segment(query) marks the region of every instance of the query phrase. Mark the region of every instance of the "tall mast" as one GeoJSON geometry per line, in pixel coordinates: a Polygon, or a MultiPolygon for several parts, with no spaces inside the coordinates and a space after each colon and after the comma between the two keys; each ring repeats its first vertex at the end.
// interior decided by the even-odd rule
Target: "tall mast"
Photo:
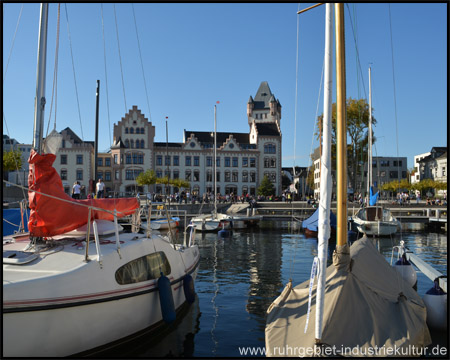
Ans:
{"type": "Polygon", "coordinates": [[[331,24],[332,12],[332,4],[326,3],[325,40],[324,79],[324,111],[322,129],[322,144],[321,161],[320,184],[320,193],[318,223],[318,249],[319,265],[317,289],[317,303],[315,325],[315,342],[320,344],[322,335],[325,285],[328,247],[328,242],[330,235],[330,215],[332,184],[331,180],[331,116],[332,108],[331,104],[332,100],[332,45],[331,41],[332,35],[332,28],[331,24]]]}
{"type": "Polygon", "coordinates": [[[100,80],[97,80],[96,99],[96,112],[95,133],[95,138],[94,159],[94,185],[98,178],[98,138],[99,118],[99,106],[100,80]]]}
{"type": "Polygon", "coordinates": [[[214,218],[218,217],[217,216],[217,172],[216,167],[217,163],[216,154],[216,111],[216,105],[214,105],[214,218]]]}
{"type": "Polygon", "coordinates": [[[367,188],[367,193],[370,194],[370,187],[372,186],[373,182],[372,156],[372,106],[371,85],[371,67],[369,67],[369,114],[368,135],[368,167],[367,188]]]}
{"type": "Polygon", "coordinates": [[[345,44],[344,21],[344,12],[343,3],[336,3],[335,8],[336,34],[336,61],[337,107],[337,245],[342,246],[347,243],[347,180],[346,141],[346,93],[345,70],[345,44]]]}
{"type": "Polygon", "coordinates": [[[41,3],[39,38],[38,52],[37,71],[37,82],[36,87],[34,127],[33,136],[33,147],[39,154],[42,150],[43,146],[42,142],[43,136],[44,113],[46,100],[45,99],[45,88],[46,66],[47,40],[48,18],[48,3],[41,3]]]}

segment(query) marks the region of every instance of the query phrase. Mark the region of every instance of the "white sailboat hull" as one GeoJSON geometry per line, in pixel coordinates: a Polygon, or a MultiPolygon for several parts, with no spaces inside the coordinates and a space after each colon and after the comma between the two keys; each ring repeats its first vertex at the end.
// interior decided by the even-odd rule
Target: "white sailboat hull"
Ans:
{"type": "MultiPolygon", "coordinates": [[[[195,279],[199,257],[198,246],[175,250],[166,239],[155,235],[150,239],[138,234],[120,234],[121,243],[120,258],[115,243],[114,237],[103,239],[108,244],[100,245],[102,254],[101,266],[97,259],[95,244],[91,243],[89,252],[91,261],[84,262],[84,248],[80,249],[77,242],[63,240],[63,250],[40,254],[38,259],[23,265],[3,264],[3,355],[9,357],[32,357],[66,356],[91,350],[118,340],[145,329],[163,324],[157,279],[142,281],[121,285],[116,280],[116,271],[122,266],[140,257],[156,252],[163,252],[170,264],[171,270],[167,276],[170,280],[175,309],[179,308],[186,300],[183,288],[183,279],[187,273],[195,279]]],[[[139,273],[134,273],[129,276],[141,276],[146,269],[139,269],[139,273]]],[[[17,244],[11,244],[10,249],[17,248],[17,244]]]]}
{"type": "Polygon", "coordinates": [[[195,226],[197,231],[218,231],[222,229],[222,228],[227,229],[231,228],[231,223],[232,219],[230,216],[222,214],[217,214],[217,216],[215,217],[211,215],[205,215],[201,216],[191,219],[191,224],[195,226]]]}
{"type": "Polygon", "coordinates": [[[396,233],[400,225],[399,221],[394,217],[393,217],[388,209],[384,209],[378,206],[370,206],[359,210],[357,214],[352,218],[357,227],[358,231],[367,235],[380,236],[388,236],[396,233]]]}

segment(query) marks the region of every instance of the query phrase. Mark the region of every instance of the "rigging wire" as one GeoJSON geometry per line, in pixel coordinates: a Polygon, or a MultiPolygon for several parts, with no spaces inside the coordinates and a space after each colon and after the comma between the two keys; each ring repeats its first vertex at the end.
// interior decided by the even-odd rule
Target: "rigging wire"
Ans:
{"type": "Polygon", "coordinates": [[[134,8],[134,4],[132,2],[131,4],[133,12],[134,23],[136,32],[137,41],[138,45],[139,55],[141,66],[143,77],[147,103],[148,109],[148,117],[151,122],[151,115],[150,108],[149,99],[146,82],[143,63],[142,58],[140,43],[138,33],[137,25],[134,8]]]}
{"type": "Polygon", "coordinates": [[[46,137],[47,138],[49,130],[52,115],[53,103],[53,99],[55,103],[54,131],[56,128],[56,124],[57,102],[57,87],[58,65],[59,46],[60,30],[60,4],[58,4],[57,17],[56,43],[55,50],[55,55],[54,72],[52,92],[50,107],[49,113],[49,117],[47,126],[46,137]]]}
{"type": "Polygon", "coordinates": [[[107,107],[108,125],[108,129],[110,144],[110,148],[112,145],[111,131],[110,110],[109,100],[108,83],[107,71],[106,52],[105,34],[104,27],[103,4],[103,3],[101,3],[101,8],[102,28],[103,47],[104,53],[104,59],[105,79],[106,97],[107,103],[107,107]]]}
{"type": "Polygon", "coordinates": [[[63,4],[65,5],[65,10],[67,25],[68,34],[70,50],[71,55],[72,65],[74,80],[75,88],[77,103],[79,120],[80,124],[81,134],[82,140],[84,141],[83,129],[82,124],[80,107],[79,100],[77,85],[76,78],[76,74],[75,70],[73,53],[71,36],[70,33],[69,21],[67,8],[67,4],[63,4]]]}
{"type": "Polygon", "coordinates": [[[125,114],[127,113],[127,109],[126,98],[124,80],[123,71],[121,55],[120,49],[120,45],[118,29],[118,24],[117,20],[115,4],[113,4],[114,13],[116,30],[116,34],[118,46],[118,50],[120,66],[121,72],[122,86],[124,98],[125,110],[125,114]]]}
{"type": "MultiPolygon", "coordinates": [[[[294,153],[293,170],[293,174],[295,177],[296,152],[296,143],[297,129],[296,131],[297,125],[297,120],[298,98],[298,66],[299,60],[298,62],[299,42],[299,16],[297,16],[297,28],[296,49],[296,73],[295,94],[295,100],[294,121],[294,153]]],[[[300,4],[298,4],[298,10],[296,11],[300,11],[300,4]]]]}
{"type": "MultiPolygon", "coordinates": [[[[6,77],[8,67],[12,53],[14,46],[15,40],[18,30],[23,9],[23,3],[22,5],[19,14],[17,22],[15,31],[13,37],[10,50],[3,77],[3,84],[4,84],[6,77]]],[[[4,12],[3,13],[4,15],[4,12]]]]}

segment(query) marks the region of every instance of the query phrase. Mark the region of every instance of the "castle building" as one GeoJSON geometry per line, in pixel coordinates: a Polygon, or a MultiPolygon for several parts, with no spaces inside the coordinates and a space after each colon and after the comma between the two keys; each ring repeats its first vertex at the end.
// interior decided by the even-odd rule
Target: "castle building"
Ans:
{"type": "MultiPolygon", "coordinates": [[[[125,193],[148,192],[165,193],[164,185],[155,185],[153,189],[136,186],[135,177],[148,169],[153,169],[158,177],[180,178],[189,181],[192,193],[199,195],[214,191],[214,132],[190,130],[185,129],[182,142],[178,143],[154,142],[155,128],[135,105],[114,127],[114,143],[111,149],[111,170],[112,178],[111,191],[121,194],[125,193]]],[[[256,191],[263,177],[267,176],[273,182],[276,194],[281,194],[281,104],[271,91],[267,82],[262,82],[254,98],[251,95],[247,105],[247,113],[249,133],[221,132],[216,133],[217,144],[216,153],[217,193],[224,194],[234,193],[236,195],[247,194],[256,195],[256,191]]],[[[177,189],[170,189],[172,193],[177,189]]]]}

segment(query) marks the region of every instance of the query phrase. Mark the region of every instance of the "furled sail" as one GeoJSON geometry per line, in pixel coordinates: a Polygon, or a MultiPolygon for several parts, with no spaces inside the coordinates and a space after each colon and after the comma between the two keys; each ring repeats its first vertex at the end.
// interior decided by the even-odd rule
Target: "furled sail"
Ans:
{"type": "Polygon", "coordinates": [[[375,206],[377,202],[379,196],[379,192],[373,194],[373,186],[371,186],[370,189],[370,198],[369,202],[370,206],[375,206]]]}
{"type": "Polygon", "coordinates": [[[59,175],[52,165],[56,158],[55,154],[47,154],[41,155],[32,149],[29,160],[30,167],[28,180],[29,190],[29,197],[30,215],[28,226],[31,236],[42,237],[54,236],[65,233],[78,228],[88,222],[88,214],[89,210],[87,206],[79,206],[76,204],[82,204],[104,209],[111,212],[96,210],[91,211],[91,219],[113,220],[113,211],[117,210],[117,216],[121,217],[132,214],[139,206],[138,198],[122,198],[75,200],[65,193],[61,179],[59,175]]]}

